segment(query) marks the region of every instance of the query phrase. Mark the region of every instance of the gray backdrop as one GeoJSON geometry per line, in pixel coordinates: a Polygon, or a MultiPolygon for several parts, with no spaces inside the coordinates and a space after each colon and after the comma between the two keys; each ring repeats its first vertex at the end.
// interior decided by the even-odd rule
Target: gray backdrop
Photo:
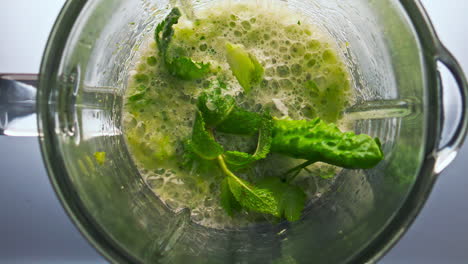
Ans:
{"type": "MultiPolygon", "coordinates": [[[[104,259],[86,242],[64,213],[49,183],[41,159],[37,138],[12,138],[0,137],[0,263],[105,263],[104,259]]],[[[468,191],[468,143],[461,151],[455,161],[440,177],[423,211],[403,238],[380,263],[468,263],[468,191]]],[[[48,34],[64,0],[0,0],[0,72],[10,72],[37,73],[42,53],[48,34]]],[[[466,15],[468,8],[468,0],[423,0],[442,40],[458,58],[464,68],[468,70],[468,55],[465,51],[468,43],[468,19],[466,15]]]]}

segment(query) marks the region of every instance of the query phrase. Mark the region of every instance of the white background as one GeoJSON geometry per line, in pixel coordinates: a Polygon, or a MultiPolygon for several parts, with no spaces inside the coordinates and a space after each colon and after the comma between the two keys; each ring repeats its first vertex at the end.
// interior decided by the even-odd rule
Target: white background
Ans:
{"type": "MultiPolygon", "coordinates": [[[[105,263],[104,259],[95,252],[81,236],[64,213],[51,188],[41,160],[37,138],[14,138],[0,137],[0,263],[105,263]]],[[[424,209],[401,241],[380,262],[386,264],[399,263],[468,263],[468,143],[461,151],[455,162],[440,176],[424,209]]],[[[64,0],[0,0],[0,72],[37,73],[48,34],[64,0]]],[[[468,8],[468,0],[422,0],[428,11],[442,40],[459,60],[464,68],[468,70],[468,19],[466,15],[468,8]]]]}

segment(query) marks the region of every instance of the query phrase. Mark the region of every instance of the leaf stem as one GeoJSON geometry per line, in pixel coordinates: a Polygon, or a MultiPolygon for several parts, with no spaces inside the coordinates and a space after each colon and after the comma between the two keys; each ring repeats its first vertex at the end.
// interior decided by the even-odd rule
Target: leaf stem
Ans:
{"type": "Polygon", "coordinates": [[[289,183],[293,181],[297,176],[298,175],[300,174],[301,170],[302,169],[298,169],[293,175],[288,178],[287,176],[286,182],[289,183]]]}
{"type": "Polygon", "coordinates": [[[230,171],[226,164],[224,160],[223,155],[220,155],[216,158],[218,159],[218,163],[223,171],[227,176],[232,177],[235,181],[246,189],[258,198],[261,199],[250,186],[247,185],[241,180],[235,174],[230,171]]]}
{"type": "Polygon", "coordinates": [[[232,173],[227,166],[222,155],[220,155],[217,157],[218,163],[219,165],[225,174],[231,177],[237,178],[237,176],[232,173]]]}
{"type": "Polygon", "coordinates": [[[301,169],[303,169],[312,164],[316,162],[312,160],[308,160],[308,161],[302,163],[288,170],[285,174],[287,179],[286,182],[288,182],[288,183],[293,181],[297,175],[299,175],[301,169]],[[287,176],[288,175],[293,172],[295,172],[292,176],[288,177],[287,176]]]}
{"type": "MultiPolygon", "coordinates": [[[[226,163],[222,154],[218,156],[217,157],[218,163],[224,173],[228,176],[232,177],[242,185],[247,188],[250,189],[242,183],[234,173],[230,171],[226,164],[226,163]]],[[[213,138],[214,138],[213,131],[212,129],[207,129],[208,134],[213,138]]]]}
{"type": "MultiPolygon", "coordinates": [[[[218,155],[216,159],[218,160],[218,163],[222,170],[225,174],[232,177],[237,178],[237,176],[232,173],[227,166],[224,160],[223,155],[218,155]]],[[[210,137],[214,139],[214,136],[213,129],[207,129],[207,131],[210,137]]]]}

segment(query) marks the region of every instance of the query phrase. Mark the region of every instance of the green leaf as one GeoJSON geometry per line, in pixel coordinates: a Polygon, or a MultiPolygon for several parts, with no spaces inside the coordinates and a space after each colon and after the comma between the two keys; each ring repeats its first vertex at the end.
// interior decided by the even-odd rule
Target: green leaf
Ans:
{"type": "Polygon", "coordinates": [[[162,22],[158,24],[155,30],[155,40],[158,48],[161,53],[165,55],[166,52],[168,48],[170,42],[174,34],[174,31],[172,27],[173,25],[178,23],[179,18],[181,17],[181,13],[179,9],[174,7],[171,11],[162,22]]]}
{"type": "Polygon", "coordinates": [[[235,212],[239,212],[242,208],[241,206],[232,193],[230,189],[228,178],[224,178],[221,184],[221,205],[225,211],[226,211],[229,216],[233,216],[235,212]]]}
{"type": "Polygon", "coordinates": [[[280,204],[283,192],[285,188],[288,184],[282,182],[280,178],[276,177],[267,177],[265,178],[260,180],[257,184],[260,188],[268,189],[269,190],[274,194],[276,200],[277,199],[278,200],[278,204],[280,204]]]}
{"type": "Polygon", "coordinates": [[[244,135],[253,135],[257,133],[263,121],[263,117],[261,114],[247,111],[237,106],[235,106],[232,110],[230,114],[226,117],[224,121],[217,125],[216,129],[221,132],[233,134],[244,135]]]}
{"type": "Polygon", "coordinates": [[[303,208],[304,210],[306,200],[306,196],[302,189],[297,186],[288,185],[290,186],[284,191],[282,199],[280,205],[280,210],[283,211],[283,214],[286,219],[291,222],[299,220],[302,214],[303,208]]]}
{"type": "Polygon", "coordinates": [[[178,23],[179,18],[181,17],[181,11],[177,8],[173,8],[166,18],[155,28],[155,39],[156,43],[166,67],[171,74],[183,80],[193,80],[201,78],[210,72],[210,65],[202,62],[195,62],[188,57],[182,56],[173,57],[168,55],[168,48],[174,34],[173,25],[178,23]]]}
{"type": "Polygon", "coordinates": [[[261,180],[258,184],[258,187],[270,190],[273,194],[278,204],[278,213],[280,216],[284,216],[287,220],[292,222],[300,219],[303,210],[305,206],[306,196],[303,190],[299,187],[282,182],[280,178],[275,177],[272,177],[261,180]]]}
{"type": "Polygon", "coordinates": [[[203,93],[198,97],[197,106],[202,113],[208,127],[216,127],[216,130],[221,132],[242,135],[253,135],[257,133],[263,122],[264,118],[261,114],[247,111],[237,106],[234,98],[228,95],[224,96],[221,93],[221,89],[217,88],[203,93]]]}
{"type": "Polygon", "coordinates": [[[269,115],[265,113],[263,120],[261,127],[260,126],[258,141],[256,150],[254,154],[254,156],[258,159],[256,160],[265,158],[270,151],[272,140],[273,125],[273,121],[269,115]]]}
{"type": "Polygon", "coordinates": [[[195,122],[193,128],[191,141],[188,143],[193,152],[195,153],[203,159],[212,160],[216,158],[224,152],[224,150],[222,146],[214,140],[213,136],[207,131],[205,127],[205,123],[202,115],[200,111],[197,111],[195,122]]]}
{"type": "Polygon", "coordinates": [[[272,118],[265,114],[262,124],[259,130],[259,134],[258,138],[257,147],[254,154],[236,151],[226,151],[224,154],[225,161],[236,168],[243,168],[258,160],[263,159],[267,156],[270,151],[271,144],[272,140],[272,131],[273,123],[272,118]]]}
{"type": "Polygon", "coordinates": [[[275,216],[279,216],[278,211],[278,203],[274,197],[272,192],[266,189],[258,188],[243,180],[239,178],[231,173],[228,177],[228,181],[230,189],[233,195],[242,207],[258,212],[263,213],[271,214],[275,216]]]}
{"type": "Polygon", "coordinates": [[[210,64],[201,62],[195,62],[191,59],[187,57],[175,57],[170,60],[166,59],[166,66],[171,74],[181,79],[186,80],[194,80],[199,79],[203,77],[210,72],[210,64]]]}
{"type": "Polygon", "coordinates": [[[318,118],[309,121],[305,120],[276,120],[274,124],[272,147],[272,152],[280,153],[291,157],[313,161],[319,161],[346,168],[355,169],[367,169],[376,166],[384,157],[379,141],[364,134],[357,135],[353,132],[342,133],[334,124],[328,124],[318,118]]]}
{"type": "Polygon", "coordinates": [[[233,74],[237,79],[244,90],[247,94],[251,90],[252,86],[256,85],[260,83],[263,77],[264,71],[263,67],[253,55],[245,50],[245,48],[241,45],[232,44],[227,41],[226,48],[227,60],[233,74]]]}
{"type": "Polygon", "coordinates": [[[235,170],[243,168],[252,163],[256,161],[253,155],[245,152],[235,151],[226,151],[223,155],[226,162],[228,164],[235,170]]]}
{"type": "Polygon", "coordinates": [[[211,160],[208,160],[201,157],[194,151],[191,140],[187,140],[183,142],[183,152],[182,159],[180,164],[185,170],[190,171],[190,174],[203,174],[201,175],[212,174],[217,168],[216,163],[211,160]]]}
{"type": "Polygon", "coordinates": [[[220,89],[215,89],[212,91],[203,93],[198,97],[197,106],[201,112],[206,123],[207,127],[214,127],[223,122],[235,107],[235,101],[233,97],[228,95],[223,96],[220,89]]]}

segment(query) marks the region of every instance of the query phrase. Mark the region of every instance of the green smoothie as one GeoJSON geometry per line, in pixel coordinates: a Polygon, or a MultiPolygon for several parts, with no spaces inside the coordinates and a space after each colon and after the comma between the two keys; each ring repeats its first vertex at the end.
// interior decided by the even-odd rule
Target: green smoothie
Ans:
{"type": "MultiPolygon", "coordinates": [[[[142,176],[154,193],[174,212],[189,207],[193,222],[212,228],[231,228],[267,221],[277,222],[281,215],[259,210],[239,210],[227,213],[226,205],[222,205],[223,188],[231,189],[234,198],[244,206],[233,186],[226,183],[226,172],[216,159],[193,158],[193,153],[187,153],[187,142],[197,140],[194,135],[200,98],[209,91],[217,91],[217,96],[231,100],[229,107],[238,109],[241,117],[236,117],[231,110],[232,128],[224,116],[223,124],[213,129],[206,127],[206,134],[226,150],[250,153],[255,153],[258,148],[262,121],[257,122],[259,127],[248,132],[239,130],[242,125],[234,128],[237,119],[250,113],[252,118],[245,118],[246,125],[267,116],[273,123],[279,120],[312,120],[318,117],[323,124],[340,123],[342,110],[352,101],[352,80],[337,44],[328,34],[310,21],[280,5],[234,3],[230,1],[226,4],[207,6],[195,12],[193,18],[189,19],[183,13],[172,27],[173,35],[166,44],[163,33],[159,33],[161,43],[156,43],[154,36],[150,36],[139,49],[139,55],[128,81],[124,114],[124,128],[129,149],[142,176]]],[[[293,139],[286,142],[273,138],[265,157],[259,157],[240,169],[228,166],[238,178],[253,185],[267,178],[280,177],[296,166],[315,156],[302,153],[304,148],[296,148],[303,154],[289,155],[287,148],[293,139]]],[[[336,175],[342,168],[320,162],[308,162],[298,170],[288,183],[304,193],[307,201],[302,206],[317,199],[330,188],[336,175]]],[[[208,100],[205,106],[208,112],[217,106],[208,100]]],[[[311,125],[305,123],[296,129],[309,130],[311,125]]],[[[204,126],[209,125],[209,116],[204,116],[204,126]]],[[[271,133],[290,133],[273,128],[271,133]]],[[[339,135],[336,128],[330,135],[339,135]]]]}

